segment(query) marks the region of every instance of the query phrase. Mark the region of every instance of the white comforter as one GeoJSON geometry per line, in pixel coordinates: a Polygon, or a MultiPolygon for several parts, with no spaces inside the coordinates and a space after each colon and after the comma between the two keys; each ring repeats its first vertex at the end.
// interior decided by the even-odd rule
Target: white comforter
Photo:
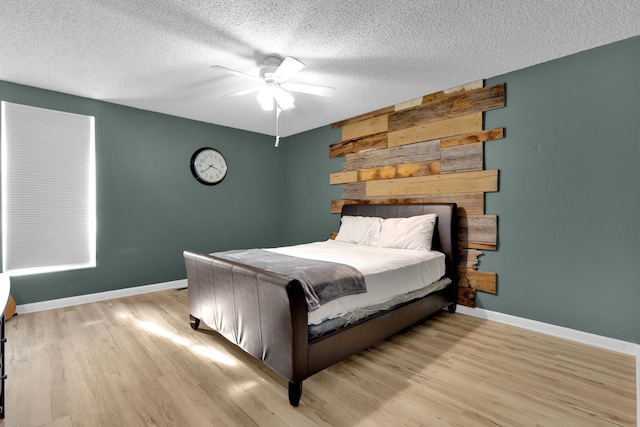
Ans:
{"type": "Polygon", "coordinates": [[[319,324],[325,320],[341,316],[359,308],[387,301],[397,295],[419,289],[440,279],[445,274],[445,255],[436,251],[423,251],[400,249],[393,249],[353,244],[329,240],[322,242],[317,242],[293,246],[266,249],[281,254],[303,258],[341,263],[349,265],[361,271],[365,278],[367,289],[366,293],[346,296],[330,301],[309,314],[309,325],[319,324]]]}

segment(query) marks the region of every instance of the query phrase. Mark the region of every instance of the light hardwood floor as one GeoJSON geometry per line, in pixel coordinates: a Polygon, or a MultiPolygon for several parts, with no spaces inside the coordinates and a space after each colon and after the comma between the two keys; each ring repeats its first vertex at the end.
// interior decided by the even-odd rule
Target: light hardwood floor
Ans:
{"type": "Polygon", "coordinates": [[[13,317],[8,321],[6,415],[3,426],[324,426],[636,426],[635,358],[464,315],[443,312],[410,329],[305,380],[300,408],[289,407],[285,381],[213,333],[189,328],[186,290],[171,290],[13,317]]]}

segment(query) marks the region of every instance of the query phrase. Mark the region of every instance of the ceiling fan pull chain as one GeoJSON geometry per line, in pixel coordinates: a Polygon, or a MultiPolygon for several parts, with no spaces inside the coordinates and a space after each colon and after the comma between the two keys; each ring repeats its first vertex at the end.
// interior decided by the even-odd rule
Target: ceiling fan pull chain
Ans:
{"type": "Polygon", "coordinates": [[[277,148],[279,145],[279,139],[280,141],[278,125],[279,123],[279,118],[281,111],[280,107],[279,107],[276,102],[276,132],[275,147],[277,148]]]}

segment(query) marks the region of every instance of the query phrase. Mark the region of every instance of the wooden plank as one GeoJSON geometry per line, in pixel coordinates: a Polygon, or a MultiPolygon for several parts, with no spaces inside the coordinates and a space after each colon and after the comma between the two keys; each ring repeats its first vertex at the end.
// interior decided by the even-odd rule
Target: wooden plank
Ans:
{"type": "Polygon", "coordinates": [[[440,91],[429,94],[422,97],[422,104],[424,104],[440,99],[444,98],[456,93],[462,93],[481,88],[485,85],[483,80],[479,80],[472,82],[466,84],[460,85],[440,91]]]}
{"type": "Polygon", "coordinates": [[[440,159],[440,143],[437,139],[433,141],[425,141],[407,146],[403,146],[379,150],[375,150],[350,154],[346,154],[343,166],[343,170],[348,171],[381,167],[390,166],[407,163],[415,163],[440,159]]]}
{"type": "Polygon", "coordinates": [[[343,185],[343,199],[361,199],[366,197],[366,183],[362,182],[363,183],[349,183],[343,185]]]}
{"type": "Polygon", "coordinates": [[[476,304],[476,299],[475,290],[469,287],[458,287],[458,298],[457,303],[468,307],[475,308],[476,304]]]}
{"type": "Polygon", "coordinates": [[[440,173],[440,161],[426,161],[428,162],[423,162],[404,164],[400,164],[396,166],[396,177],[400,178],[403,177],[421,176],[430,175],[435,175],[440,173]]]}
{"type": "Polygon", "coordinates": [[[430,195],[426,197],[432,198],[434,203],[457,203],[457,211],[459,216],[474,215],[480,215],[484,214],[484,192],[478,192],[476,193],[441,194],[430,195]]]}
{"type": "Polygon", "coordinates": [[[473,269],[477,269],[479,262],[479,257],[483,255],[482,251],[474,249],[459,249],[458,254],[458,263],[460,267],[466,269],[468,268],[473,269]]]}
{"type": "Polygon", "coordinates": [[[496,294],[497,290],[497,277],[496,273],[490,272],[482,272],[472,269],[467,269],[460,265],[458,268],[460,283],[459,281],[459,286],[471,288],[476,290],[493,294],[496,294]]]}
{"type": "Polygon", "coordinates": [[[331,240],[335,240],[335,237],[336,239],[338,233],[336,232],[331,232],[330,234],[330,238],[331,240]]]}
{"type": "Polygon", "coordinates": [[[492,86],[468,91],[459,92],[407,109],[390,114],[388,118],[388,131],[392,132],[438,121],[504,107],[505,99],[504,83],[492,86]]]}
{"type": "Polygon", "coordinates": [[[331,203],[330,212],[333,213],[341,213],[342,209],[343,206],[347,204],[353,204],[352,201],[348,200],[332,200],[331,203]]]}
{"type": "Polygon", "coordinates": [[[400,111],[412,108],[419,106],[423,103],[423,98],[425,97],[419,97],[395,105],[394,107],[394,111],[400,111]]]}
{"type": "Polygon", "coordinates": [[[476,290],[493,294],[496,294],[497,290],[497,277],[496,273],[492,272],[484,272],[473,270],[468,270],[466,274],[470,287],[476,290]]]}
{"type": "Polygon", "coordinates": [[[444,98],[456,93],[462,93],[481,88],[485,85],[483,80],[478,80],[476,81],[453,87],[440,91],[429,94],[422,97],[422,104],[424,104],[440,99],[444,98]]]}
{"type": "Polygon", "coordinates": [[[497,245],[483,244],[471,242],[459,242],[459,246],[460,245],[465,248],[472,249],[489,250],[493,250],[491,251],[497,250],[497,245]]]}
{"type": "Polygon", "coordinates": [[[459,216],[468,215],[482,215],[484,212],[484,193],[462,193],[460,194],[432,194],[419,197],[397,198],[368,198],[345,200],[335,200],[331,202],[331,213],[340,213],[343,205],[348,204],[401,204],[424,203],[457,203],[457,212],[459,216]]]}
{"type": "MultiPolygon", "coordinates": [[[[483,87],[483,80],[478,80],[476,81],[450,88],[423,96],[420,103],[425,103],[457,93],[477,89],[483,87]]],[[[404,104],[402,103],[387,107],[347,119],[331,124],[331,128],[340,128],[344,126],[376,117],[390,114],[396,111],[397,106],[404,104]]]]}
{"type": "Polygon", "coordinates": [[[472,216],[463,216],[458,218],[458,241],[460,246],[464,248],[491,249],[495,250],[497,246],[497,215],[474,215],[472,216]]]}
{"type": "Polygon", "coordinates": [[[465,269],[460,266],[458,266],[458,287],[461,288],[470,288],[470,287],[467,276],[466,275],[466,269],[465,269]]]}
{"type": "Polygon", "coordinates": [[[346,154],[375,149],[387,148],[387,133],[385,132],[359,137],[336,143],[330,145],[329,150],[329,157],[332,158],[345,156],[346,154]]]}
{"type": "Polygon", "coordinates": [[[357,171],[349,171],[345,172],[341,172],[335,173],[330,174],[330,184],[340,184],[354,182],[358,181],[358,175],[357,171]]]}
{"type": "Polygon", "coordinates": [[[380,109],[347,119],[337,122],[331,124],[331,128],[340,128],[359,122],[367,120],[372,118],[381,116],[385,116],[394,112],[395,110],[395,106],[388,106],[380,109]]]}
{"type": "Polygon", "coordinates": [[[370,181],[366,182],[366,197],[379,196],[397,196],[414,195],[433,194],[437,193],[444,194],[467,193],[472,192],[486,192],[497,191],[498,177],[498,170],[482,170],[484,171],[465,172],[453,174],[438,175],[419,177],[400,178],[385,180],[370,181]]]}
{"type": "Polygon", "coordinates": [[[468,83],[449,88],[441,91],[446,95],[459,92],[468,91],[484,87],[484,80],[480,79],[480,80],[473,81],[468,83]]]}
{"type": "Polygon", "coordinates": [[[441,174],[449,173],[482,170],[484,162],[483,151],[483,145],[482,141],[477,143],[450,147],[441,149],[441,174]]]}
{"type": "Polygon", "coordinates": [[[502,139],[504,136],[504,128],[497,128],[485,131],[454,136],[440,139],[441,148],[446,148],[461,145],[471,144],[479,142],[502,139]]]}
{"type": "MultiPolygon", "coordinates": [[[[357,171],[357,181],[365,181],[381,179],[386,179],[406,177],[419,176],[436,175],[440,173],[440,161],[430,161],[406,164],[401,164],[393,166],[388,166],[377,168],[364,169],[357,171]]],[[[344,172],[348,174],[352,172],[344,172]]]]}
{"type": "Polygon", "coordinates": [[[436,121],[404,129],[397,130],[388,134],[388,147],[394,147],[429,140],[437,139],[457,135],[469,133],[474,133],[482,131],[482,113],[480,112],[453,118],[436,121]]]}
{"type": "Polygon", "coordinates": [[[342,128],[342,140],[345,141],[364,136],[388,131],[388,116],[384,116],[374,117],[370,119],[347,125],[342,128]]]}

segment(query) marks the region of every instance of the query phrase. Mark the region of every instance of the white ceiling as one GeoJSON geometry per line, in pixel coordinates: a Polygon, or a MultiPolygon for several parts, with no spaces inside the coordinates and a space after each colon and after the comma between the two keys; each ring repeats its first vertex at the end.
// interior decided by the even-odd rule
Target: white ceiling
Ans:
{"type": "Polygon", "coordinates": [[[482,0],[286,0],[0,0],[0,80],[13,82],[270,135],[275,135],[275,113],[261,110],[254,93],[237,99],[222,96],[253,86],[253,82],[209,67],[219,65],[256,75],[266,55],[292,56],[306,64],[306,68],[289,81],[336,87],[333,99],[296,93],[296,109],[281,113],[280,136],[292,135],[453,86],[498,75],[640,34],[640,2],[636,0],[540,0],[536,1],[482,0]]]}

